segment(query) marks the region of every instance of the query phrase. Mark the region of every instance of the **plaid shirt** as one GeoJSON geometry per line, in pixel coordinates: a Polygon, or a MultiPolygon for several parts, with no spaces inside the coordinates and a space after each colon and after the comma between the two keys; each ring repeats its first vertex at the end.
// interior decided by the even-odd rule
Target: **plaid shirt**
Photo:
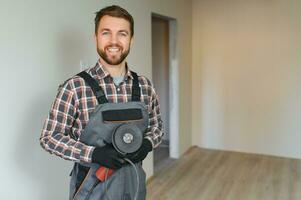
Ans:
{"type": "MultiPolygon", "coordinates": [[[[92,159],[92,153],[95,147],[87,145],[79,141],[80,136],[88,122],[90,117],[98,103],[94,94],[91,88],[85,84],[84,80],[78,76],[74,76],[59,87],[57,95],[53,103],[49,114],[44,124],[40,139],[41,146],[47,151],[68,160],[90,163],[92,159]]],[[[149,114],[149,124],[146,135],[146,138],[150,140],[154,148],[160,144],[163,135],[161,115],[159,106],[158,97],[150,81],[145,76],[139,76],[139,83],[141,90],[141,101],[146,104],[149,114]]],[[[90,68],[86,70],[99,84],[104,91],[109,103],[119,103],[131,101],[131,93],[133,78],[129,69],[124,80],[119,86],[115,85],[112,78],[108,72],[102,67],[100,63],[97,63],[95,67],[90,68]]]]}

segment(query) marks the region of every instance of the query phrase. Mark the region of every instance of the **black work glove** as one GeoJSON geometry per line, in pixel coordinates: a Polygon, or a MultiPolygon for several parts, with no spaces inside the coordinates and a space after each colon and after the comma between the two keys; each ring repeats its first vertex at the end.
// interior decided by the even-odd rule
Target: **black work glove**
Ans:
{"type": "Polygon", "coordinates": [[[122,167],[122,166],[125,162],[122,155],[116,151],[114,147],[110,144],[108,144],[102,147],[96,147],[93,152],[92,155],[92,162],[100,164],[100,165],[110,169],[118,169],[122,167]]]}
{"type": "Polygon", "coordinates": [[[144,160],[149,152],[152,151],[152,144],[148,139],[144,138],[141,146],[137,151],[129,154],[128,153],[126,157],[132,161],[132,162],[136,163],[141,161],[144,160]]]}

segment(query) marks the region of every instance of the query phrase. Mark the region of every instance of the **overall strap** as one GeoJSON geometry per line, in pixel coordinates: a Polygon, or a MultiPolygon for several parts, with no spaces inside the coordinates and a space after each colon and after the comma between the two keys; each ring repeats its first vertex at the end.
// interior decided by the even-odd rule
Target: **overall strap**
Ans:
{"type": "Polygon", "coordinates": [[[131,73],[133,77],[132,95],[132,101],[140,101],[141,92],[140,89],[138,77],[137,73],[136,73],[132,71],[131,72],[131,73]]]}
{"type": "Polygon", "coordinates": [[[90,86],[93,92],[96,97],[99,104],[100,104],[108,103],[108,101],[104,93],[104,92],[97,82],[92,76],[85,71],[83,71],[78,74],[77,75],[84,79],[87,85],[88,84],[90,86]]]}

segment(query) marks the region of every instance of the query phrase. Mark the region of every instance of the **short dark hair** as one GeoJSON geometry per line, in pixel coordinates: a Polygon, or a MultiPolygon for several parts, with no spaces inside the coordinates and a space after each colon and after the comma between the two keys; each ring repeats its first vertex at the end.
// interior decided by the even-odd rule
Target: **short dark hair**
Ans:
{"type": "Polygon", "coordinates": [[[94,14],[96,14],[95,20],[95,33],[97,33],[99,25],[99,23],[102,17],[103,17],[106,15],[113,17],[122,18],[128,21],[130,24],[131,38],[134,34],[134,22],[133,18],[125,9],[121,7],[116,5],[111,5],[113,6],[110,6],[103,8],[94,14]]]}

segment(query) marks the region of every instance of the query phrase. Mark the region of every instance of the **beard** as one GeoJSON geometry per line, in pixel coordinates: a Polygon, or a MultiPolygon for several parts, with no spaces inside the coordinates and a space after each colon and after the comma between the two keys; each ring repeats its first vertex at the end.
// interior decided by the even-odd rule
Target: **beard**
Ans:
{"type": "MultiPolygon", "coordinates": [[[[119,55],[115,55],[110,57],[105,51],[106,50],[103,50],[99,48],[97,48],[97,51],[99,55],[107,64],[112,65],[118,65],[122,63],[125,59],[129,53],[130,52],[130,48],[129,47],[126,51],[122,52],[120,56],[119,55]]],[[[121,49],[121,52],[123,48],[117,45],[110,45],[112,46],[108,46],[103,49],[105,49],[111,47],[117,47],[121,49]]]]}

